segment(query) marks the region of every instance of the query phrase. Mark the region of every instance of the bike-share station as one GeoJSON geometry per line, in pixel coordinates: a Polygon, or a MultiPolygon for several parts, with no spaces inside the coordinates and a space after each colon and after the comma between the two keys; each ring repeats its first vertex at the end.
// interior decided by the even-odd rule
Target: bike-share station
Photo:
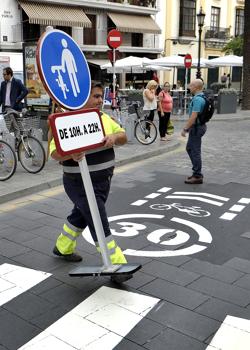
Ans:
{"type": "MultiPolygon", "coordinates": [[[[112,201],[109,202],[109,211],[112,215],[109,219],[112,234],[119,238],[119,243],[124,249],[124,254],[128,257],[135,257],[154,259],[168,259],[169,263],[176,261],[184,261],[190,258],[196,258],[220,265],[235,257],[248,259],[250,246],[249,218],[250,202],[250,189],[245,185],[230,183],[225,185],[205,184],[199,187],[184,185],[183,176],[155,171],[152,180],[143,182],[139,180],[132,182],[133,186],[129,190],[113,183],[112,201]]],[[[89,230],[85,229],[83,236],[90,244],[94,244],[89,230]]]]}
{"type": "MultiPolygon", "coordinates": [[[[66,109],[72,111],[50,115],[49,119],[56,145],[57,150],[62,156],[97,148],[103,145],[104,131],[99,111],[95,109],[86,110],[82,109],[89,98],[91,83],[89,68],[85,57],[77,43],[67,34],[58,30],[49,29],[43,34],[39,40],[36,54],[39,73],[42,80],[47,91],[51,97],[57,104],[66,109]]],[[[85,156],[79,163],[82,178],[101,252],[103,262],[103,266],[81,266],[68,273],[72,276],[96,276],[105,275],[111,276],[132,274],[142,267],[138,264],[112,265],[105,242],[103,228],[85,156]]]]}

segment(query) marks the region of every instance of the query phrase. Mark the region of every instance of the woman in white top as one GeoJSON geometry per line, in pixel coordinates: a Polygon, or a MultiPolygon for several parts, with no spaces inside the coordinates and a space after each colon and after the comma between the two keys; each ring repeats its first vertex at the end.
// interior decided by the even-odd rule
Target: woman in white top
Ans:
{"type": "Polygon", "coordinates": [[[150,80],[147,85],[144,91],[143,92],[143,98],[144,102],[143,111],[145,111],[148,120],[153,121],[155,112],[157,108],[157,101],[156,90],[158,85],[156,81],[154,80],[150,80]]]}

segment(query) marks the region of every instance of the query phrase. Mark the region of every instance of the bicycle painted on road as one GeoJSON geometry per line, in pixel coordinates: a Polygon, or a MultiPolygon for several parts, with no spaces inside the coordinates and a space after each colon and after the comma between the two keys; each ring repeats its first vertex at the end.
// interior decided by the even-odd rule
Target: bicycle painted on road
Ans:
{"type": "Polygon", "coordinates": [[[150,205],[150,208],[154,210],[165,211],[163,210],[177,209],[178,211],[186,213],[191,216],[198,217],[206,217],[212,215],[207,211],[200,208],[202,207],[194,206],[184,206],[179,203],[174,203],[170,204],[156,204],[150,205]]]}

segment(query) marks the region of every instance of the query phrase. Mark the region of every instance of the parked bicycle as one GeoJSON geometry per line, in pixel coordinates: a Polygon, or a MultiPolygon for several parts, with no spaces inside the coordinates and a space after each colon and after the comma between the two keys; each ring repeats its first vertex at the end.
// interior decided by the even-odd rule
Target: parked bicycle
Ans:
{"type": "Polygon", "coordinates": [[[173,208],[177,209],[178,211],[186,213],[191,216],[200,217],[205,217],[210,216],[210,213],[209,212],[202,209],[200,208],[202,207],[193,206],[187,207],[189,206],[184,206],[179,203],[174,203],[170,204],[156,204],[150,205],[150,208],[156,210],[169,210],[173,208]]]}
{"type": "Polygon", "coordinates": [[[27,112],[24,113],[9,109],[7,113],[1,114],[0,116],[4,117],[5,126],[7,127],[0,130],[0,181],[4,181],[12,177],[16,170],[17,165],[17,161],[19,161],[24,169],[30,173],[34,174],[40,172],[43,168],[45,164],[46,156],[44,148],[41,142],[33,135],[34,125],[39,119],[35,116],[27,116],[27,112]],[[12,147],[10,141],[11,136],[10,132],[14,123],[13,116],[15,119],[18,132],[15,136],[15,146],[12,147]]]}
{"type": "Polygon", "coordinates": [[[156,140],[157,136],[157,128],[155,124],[151,121],[147,120],[147,116],[143,116],[143,111],[142,111],[140,102],[133,102],[132,105],[134,107],[136,115],[137,115],[137,121],[135,122],[134,131],[137,141],[144,145],[149,145],[153,143],[156,140]]]}

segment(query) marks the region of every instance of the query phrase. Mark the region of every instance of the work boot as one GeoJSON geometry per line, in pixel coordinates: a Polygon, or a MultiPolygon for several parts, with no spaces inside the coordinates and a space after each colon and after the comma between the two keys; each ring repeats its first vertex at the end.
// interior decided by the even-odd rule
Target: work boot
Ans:
{"type": "Polygon", "coordinates": [[[199,177],[191,176],[193,177],[188,177],[184,182],[187,184],[202,184],[203,182],[203,177],[199,177]]]}
{"type": "Polygon", "coordinates": [[[53,250],[53,254],[63,258],[65,260],[71,262],[78,262],[82,261],[82,257],[79,255],[75,253],[68,254],[64,254],[60,253],[60,252],[56,246],[55,246],[53,250]]]}

